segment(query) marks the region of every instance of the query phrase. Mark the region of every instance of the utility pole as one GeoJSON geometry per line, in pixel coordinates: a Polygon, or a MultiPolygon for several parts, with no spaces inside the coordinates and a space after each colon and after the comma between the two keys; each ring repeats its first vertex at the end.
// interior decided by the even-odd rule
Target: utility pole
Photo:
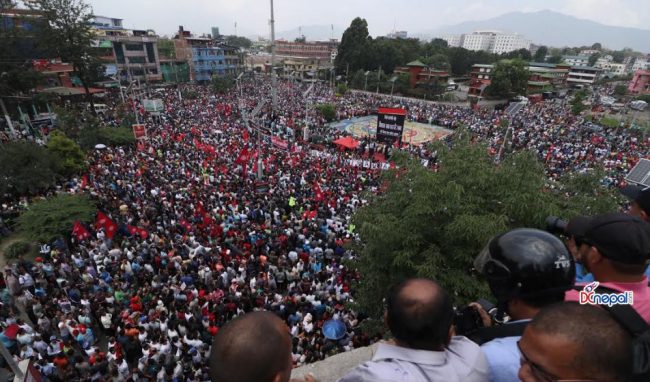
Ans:
{"type": "Polygon", "coordinates": [[[276,92],[277,82],[275,70],[276,60],[275,40],[274,17],[274,9],[273,0],[270,0],[271,14],[270,24],[271,28],[271,55],[272,53],[271,62],[271,75],[272,87],[271,91],[272,97],[272,111],[275,112],[277,105],[277,96],[276,92]]]}
{"type": "Polygon", "coordinates": [[[346,86],[348,86],[348,81],[349,81],[348,77],[349,73],[349,63],[346,63],[346,86]]]}
{"type": "Polygon", "coordinates": [[[381,65],[378,70],[377,81],[376,95],[377,93],[378,95],[380,82],[381,74],[381,65]]]}
{"type": "Polygon", "coordinates": [[[2,97],[0,97],[0,107],[4,116],[10,131],[13,139],[17,139],[17,136],[12,123],[11,118],[8,113],[2,97]]]}

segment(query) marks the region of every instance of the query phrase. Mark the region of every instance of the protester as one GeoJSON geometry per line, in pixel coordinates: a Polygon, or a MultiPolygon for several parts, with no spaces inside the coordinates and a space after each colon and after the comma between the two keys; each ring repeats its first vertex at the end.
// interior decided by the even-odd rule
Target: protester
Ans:
{"type": "MultiPolygon", "coordinates": [[[[388,155],[399,148],[379,144],[367,136],[358,150],[343,152],[327,144],[312,145],[300,140],[305,119],[309,121],[310,134],[319,135],[324,143],[345,133],[330,128],[319,113],[305,108],[305,104],[334,103],[339,118],[369,115],[379,106],[405,107],[408,120],[454,128],[465,126],[476,139],[487,143],[491,152],[501,146],[504,132],[499,123],[503,112],[447,105],[352,92],[336,98],[329,86],[316,83],[307,98],[302,97],[308,85],[279,80],[276,108],[265,105],[256,116],[251,113],[270,94],[271,80],[260,76],[239,80],[240,89],[216,96],[206,87],[190,85],[159,91],[166,108],[156,116],[144,112],[140,100],[127,99],[127,113],[136,112],[148,135],[134,147],[108,147],[88,154],[89,171],[76,179],[68,179],[37,198],[60,193],[85,193],[97,201],[101,212],[94,226],[74,224],[71,243],[59,240],[45,247],[35,263],[19,260],[4,271],[5,285],[0,296],[0,320],[5,326],[3,341],[17,359],[33,358],[48,380],[78,380],[109,375],[116,381],[141,378],[194,381],[208,378],[207,362],[213,337],[233,318],[259,309],[273,312],[290,327],[294,367],[315,361],[376,342],[358,328],[363,316],[349,307],[354,285],[361,276],[343,264],[355,254],[346,245],[357,239],[351,216],[366,203],[365,193],[379,190],[379,167],[369,165],[377,151],[388,155]],[[336,341],[323,337],[321,325],[331,319],[343,320],[347,329],[344,338],[336,341]],[[13,335],[13,324],[21,325],[20,342],[13,335]],[[17,324],[18,318],[27,316],[30,322],[17,324]]],[[[565,104],[544,102],[527,106],[511,120],[510,148],[537,152],[551,180],[572,171],[587,171],[603,163],[608,185],[619,186],[627,170],[649,149],[648,141],[626,129],[588,130],[586,120],[571,115],[565,104]]],[[[2,202],[0,235],[8,234],[11,220],[33,202],[25,197],[2,202]]],[[[109,109],[100,119],[104,129],[127,123],[116,99],[106,98],[109,109]]],[[[437,156],[426,147],[404,144],[401,148],[435,169],[437,156]]],[[[24,128],[23,138],[38,142],[42,139],[24,128]]]]}
{"type": "Polygon", "coordinates": [[[230,322],[221,329],[215,337],[210,354],[210,374],[212,382],[234,382],[247,381],[270,382],[285,382],[289,381],[293,364],[292,353],[292,342],[286,324],[274,314],[269,312],[251,312],[230,322]]]}
{"type": "Polygon", "coordinates": [[[480,344],[490,366],[490,381],[499,382],[518,381],[519,355],[517,344],[525,328],[533,317],[544,307],[564,300],[566,291],[572,288],[575,275],[574,263],[568,250],[561,240],[549,233],[534,229],[516,229],[494,237],[475,261],[475,268],[485,276],[491,291],[497,301],[497,308],[511,318],[509,322],[495,327],[492,319],[478,303],[470,304],[480,311],[485,327],[469,337],[480,344]]]}
{"type": "Polygon", "coordinates": [[[408,279],[391,288],[386,300],[386,323],[394,338],[394,344],[380,343],[371,361],[358,365],[338,382],[377,381],[486,381],[488,376],[488,365],[479,347],[464,337],[454,336],[452,322],[454,313],[450,296],[434,282],[426,279],[408,279]]]}
{"type": "Polygon", "coordinates": [[[630,214],[638,217],[645,221],[650,223],[650,187],[646,187],[637,185],[630,185],[621,189],[621,193],[626,196],[631,200],[630,214]]]}
{"type": "Polygon", "coordinates": [[[522,382],[537,382],[567,380],[578,381],[601,381],[626,382],[632,375],[633,364],[632,343],[630,337],[606,311],[597,307],[572,303],[560,303],[546,308],[539,312],[525,330],[524,334],[518,344],[521,355],[521,366],[518,374],[522,382]]]}

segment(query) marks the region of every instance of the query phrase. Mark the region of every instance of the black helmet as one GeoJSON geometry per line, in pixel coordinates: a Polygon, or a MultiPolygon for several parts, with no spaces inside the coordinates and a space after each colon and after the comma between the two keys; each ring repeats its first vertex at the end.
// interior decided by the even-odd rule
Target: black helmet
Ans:
{"type": "Polygon", "coordinates": [[[547,232],[535,229],[522,228],[509,231],[493,238],[479,256],[475,259],[474,267],[486,277],[493,294],[502,305],[514,297],[541,297],[568,290],[573,286],[575,275],[575,264],[573,258],[564,244],[559,238],[547,232]]]}

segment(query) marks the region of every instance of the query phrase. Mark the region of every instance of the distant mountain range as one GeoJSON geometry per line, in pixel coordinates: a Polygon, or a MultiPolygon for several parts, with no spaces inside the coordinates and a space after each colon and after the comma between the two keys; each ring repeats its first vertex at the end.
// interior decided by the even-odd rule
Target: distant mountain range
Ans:
{"type": "Polygon", "coordinates": [[[622,49],[626,47],[646,53],[650,52],[650,30],[645,29],[610,26],[588,20],[581,19],[560,13],[547,10],[529,13],[519,12],[511,12],[490,19],[478,21],[469,21],[425,31],[413,34],[426,40],[446,34],[453,34],[470,33],[476,30],[492,29],[519,33],[532,40],[534,44],[557,47],[572,46],[589,46],[599,41],[604,47],[612,49],[622,49]]]}

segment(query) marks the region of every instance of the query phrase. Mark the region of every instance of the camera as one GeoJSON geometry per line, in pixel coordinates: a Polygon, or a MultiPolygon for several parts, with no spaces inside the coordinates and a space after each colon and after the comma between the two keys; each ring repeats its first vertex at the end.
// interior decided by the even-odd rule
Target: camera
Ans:
{"type": "Polygon", "coordinates": [[[564,220],[559,217],[554,216],[550,216],[546,218],[546,231],[553,234],[565,234],[568,223],[568,221],[564,220]]]}
{"type": "MultiPolygon", "coordinates": [[[[483,327],[484,327],[483,322],[479,313],[474,307],[468,305],[461,308],[456,308],[454,312],[454,318],[453,322],[456,330],[457,335],[467,335],[472,333],[483,327]]],[[[498,322],[497,317],[498,311],[494,304],[484,299],[479,299],[477,302],[491,317],[493,321],[498,322]]]]}

